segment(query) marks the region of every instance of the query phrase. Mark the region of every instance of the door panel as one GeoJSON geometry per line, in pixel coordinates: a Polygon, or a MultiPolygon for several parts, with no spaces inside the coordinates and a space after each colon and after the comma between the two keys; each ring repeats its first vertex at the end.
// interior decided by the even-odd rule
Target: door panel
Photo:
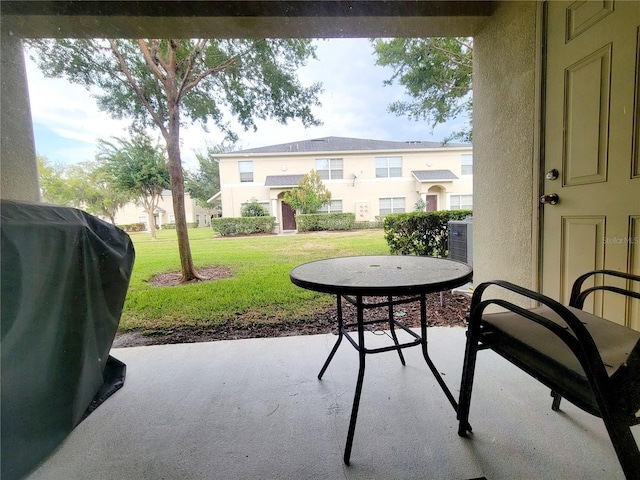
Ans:
{"type": "MultiPolygon", "coordinates": [[[[543,159],[544,171],[558,170],[560,174],[555,181],[551,175],[544,180],[544,194],[558,193],[559,201],[556,205],[545,204],[542,213],[542,292],[566,304],[569,300],[571,284],[578,275],[597,267],[628,272],[638,268],[637,220],[640,216],[640,178],[637,160],[640,110],[636,98],[640,91],[638,70],[640,17],[640,1],[560,2],[547,2],[546,35],[545,122],[543,159]]],[[[605,294],[593,298],[587,309],[613,320],[640,328],[637,304],[605,294]]]]}

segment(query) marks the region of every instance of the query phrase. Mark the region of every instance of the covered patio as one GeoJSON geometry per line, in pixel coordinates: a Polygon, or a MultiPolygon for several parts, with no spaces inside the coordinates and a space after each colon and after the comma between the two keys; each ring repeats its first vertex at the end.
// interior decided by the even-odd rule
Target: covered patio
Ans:
{"type": "MultiPolygon", "coordinates": [[[[82,422],[28,479],[201,479],[205,478],[352,479],[415,479],[624,478],[602,421],[564,401],[560,412],[552,412],[549,390],[490,351],[480,353],[470,419],[474,432],[468,439],[457,436],[456,415],[425,364],[418,347],[405,350],[407,365],[403,368],[394,352],[369,356],[350,467],[341,462],[357,372],[357,352],[343,343],[321,382],[315,377],[336,338],[332,334],[112,349],[112,355],[128,365],[126,385],[82,422]]],[[[464,327],[438,327],[428,329],[429,352],[454,395],[458,395],[465,339],[464,327]]],[[[379,339],[370,333],[371,343],[379,339]]]]}

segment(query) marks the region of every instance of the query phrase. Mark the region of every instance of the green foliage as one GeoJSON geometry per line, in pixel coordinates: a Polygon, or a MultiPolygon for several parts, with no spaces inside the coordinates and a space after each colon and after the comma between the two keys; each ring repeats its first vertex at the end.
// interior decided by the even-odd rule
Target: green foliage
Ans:
{"type": "Polygon", "coordinates": [[[384,220],[381,220],[377,219],[374,221],[356,221],[353,228],[356,229],[360,230],[369,229],[376,229],[383,228],[384,222],[384,220]]]}
{"type": "Polygon", "coordinates": [[[267,216],[262,216],[258,217],[235,217],[211,218],[211,226],[213,230],[222,236],[244,235],[266,233],[272,233],[275,227],[275,217],[267,216]]]}
{"type": "Polygon", "coordinates": [[[263,206],[258,203],[257,199],[252,198],[250,202],[245,204],[241,208],[241,217],[261,217],[268,216],[268,212],[263,206]]]}
{"type": "Polygon", "coordinates": [[[185,173],[185,189],[190,194],[191,198],[196,200],[197,204],[203,208],[212,210],[213,206],[206,201],[220,191],[220,181],[219,164],[217,155],[223,153],[227,153],[234,150],[236,143],[225,143],[211,147],[207,147],[206,154],[196,153],[196,157],[199,163],[199,168],[196,173],[185,173]]]}
{"type": "Polygon", "coordinates": [[[414,205],[414,211],[417,212],[421,212],[426,210],[427,204],[421,197],[414,205]]]}
{"type": "Polygon", "coordinates": [[[63,165],[50,163],[46,157],[37,155],[37,165],[39,177],[39,182],[42,202],[78,208],[81,207],[81,202],[77,196],[76,188],[68,180],[68,175],[67,168],[63,165]]]}
{"type": "MultiPolygon", "coordinates": [[[[161,229],[166,230],[175,230],[176,228],[176,224],[174,223],[166,223],[162,225],[161,229]]],[[[199,224],[196,222],[189,222],[191,223],[187,223],[188,228],[198,228],[199,224]]]]}
{"type": "Polygon", "coordinates": [[[314,231],[345,230],[350,230],[354,228],[355,224],[355,213],[328,213],[326,214],[298,214],[296,217],[297,230],[301,232],[314,231]]]}
{"type": "MultiPolygon", "coordinates": [[[[377,39],[373,40],[378,65],[393,67],[392,77],[384,82],[387,86],[396,82],[405,87],[405,91],[413,99],[409,101],[397,101],[389,104],[389,110],[399,116],[406,116],[410,119],[428,121],[432,129],[437,125],[457,117],[466,112],[471,119],[472,105],[472,58],[473,42],[471,38],[437,37],[419,39],[413,38],[377,39]]],[[[472,139],[471,124],[452,135],[444,141],[455,139],[470,143],[472,139]]]]}
{"type": "Polygon", "coordinates": [[[129,140],[115,137],[113,142],[99,140],[99,151],[97,158],[104,164],[104,171],[112,177],[113,184],[118,190],[130,193],[141,200],[156,195],[160,195],[163,190],[170,188],[169,173],[164,149],[158,145],[154,145],[146,135],[139,134],[129,140]]]}
{"type": "Polygon", "coordinates": [[[308,174],[304,175],[296,187],[289,191],[285,192],[283,201],[291,206],[295,210],[303,214],[309,214],[314,213],[322,206],[328,204],[331,200],[331,194],[323,183],[319,175],[315,170],[311,170],[308,174]]]}
{"type": "Polygon", "coordinates": [[[117,225],[119,229],[120,228],[126,232],[142,232],[146,230],[146,226],[145,223],[134,223],[132,224],[125,224],[117,225]]]}
{"type": "Polygon", "coordinates": [[[385,238],[393,254],[414,255],[422,255],[442,257],[447,257],[448,241],[448,220],[462,220],[472,215],[472,210],[455,210],[453,211],[419,212],[386,215],[384,222],[385,238]]]}

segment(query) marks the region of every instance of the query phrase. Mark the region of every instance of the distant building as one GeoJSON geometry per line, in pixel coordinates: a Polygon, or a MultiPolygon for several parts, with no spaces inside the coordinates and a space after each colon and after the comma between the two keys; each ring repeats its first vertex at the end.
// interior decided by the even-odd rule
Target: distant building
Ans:
{"type": "Polygon", "coordinates": [[[313,169],[318,172],[332,195],[331,205],[324,206],[321,212],[355,212],[357,221],[372,221],[377,216],[398,212],[414,211],[414,205],[421,199],[427,204],[427,210],[470,209],[473,205],[473,159],[472,146],[467,144],[443,144],[434,142],[396,142],[337,137],[325,137],[297,142],[238,151],[219,155],[221,191],[210,199],[212,203],[221,203],[223,217],[239,217],[242,205],[255,198],[275,217],[283,230],[295,229],[295,214],[282,200],[285,192],[296,186],[301,178],[313,169]]]}
{"type": "MultiPolygon", "coordinates": [[[[130,202],[117,211],[115,219],[117,225],[121,225],[137,223],[144,223],[147,230],[149,227],[149,217],[141,203],[137,202],[130,202]]],[[[170,190],[165,190],[155,210],[154,217],[156,226],[159,228],[166,224],[171,224],[175,223],[175,217],[173,208],[172,195],[170,190]]],[[[196,223],[200,226],[206,226],[210,225],[211,210],[203,208],[197,205],[195,200],[191,198],[189,194],[185,191],[185,212],[188,223],[196,223]]]]}

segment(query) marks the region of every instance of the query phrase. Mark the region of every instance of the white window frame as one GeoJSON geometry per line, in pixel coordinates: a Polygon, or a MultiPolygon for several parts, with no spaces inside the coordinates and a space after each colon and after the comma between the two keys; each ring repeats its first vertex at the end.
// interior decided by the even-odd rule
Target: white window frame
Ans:
{"type": "Polygon", "coordinates": [[[319,208],[316,213],[320,214],[333,213],[343,213],[343,199],[335,199],[331,200],[330,204],[326,204],[319,208]]]}
{"type": "Polygon", "coordinates": [[[376,178],[397,178],[402,177],[403,156],[376,156],[375,160],[376,178]]]}
{"type": "Polygon", "coordinates": [[[379,215],[383,216],[388,214],[395,213],[406,213],[406,197],[400,196],[396,197],[381,197],[378,199],[379,215]],[[382,202],[388,200],[390,204],[390,208],[382,208],[382,202]],[[383,211],[384,210],[390,210],[388,211],[383,211]]]}
{"type": "Polygon", "coordinates": [[[449,197],[449,202],[450,210],[473,210],[473,194],[451,194],[449,197]]]}
{"type": "Polygon", "coordinates": [[[315,162],[315,169],[322,180],[327,180],[344,179],[344,163],[343,158],[317,158],[315,162]]]}
{"type": "Polygon", "coordinates": [[[461,154],[461,175],[473,175],[473,154],[461,154]]]}
{"type": "Polygon", "coordinates": [[[253,162],[252,160],[245,160],[241,161],[238,161],[238,165],[240,178],[240,183],[250,183],[254,181],[254,177],[253,162]],[[249,176],[250,173],[250,178],[249,176]]]}

